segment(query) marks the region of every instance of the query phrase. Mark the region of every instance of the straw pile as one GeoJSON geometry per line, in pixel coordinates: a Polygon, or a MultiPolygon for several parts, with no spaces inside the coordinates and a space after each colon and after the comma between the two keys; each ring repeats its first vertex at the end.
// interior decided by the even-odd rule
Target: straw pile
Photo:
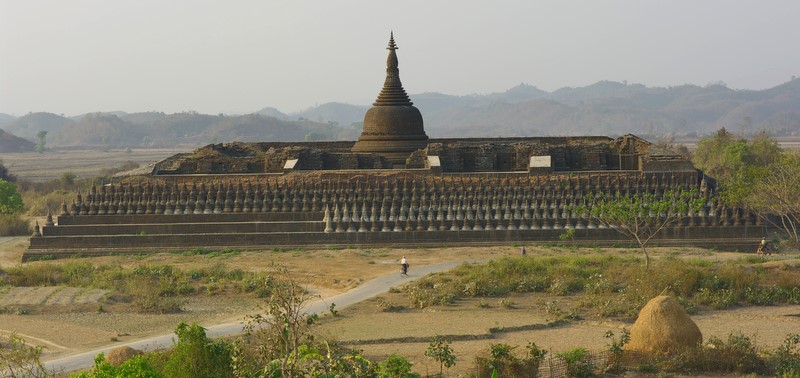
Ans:
{"type": "Polygon", "coordinates": [[[117,366],[123,363],[133,357],[133,356],[142,354],[142,352],[128,346],[122,346],[111,350],[106,356],[106,361],[115,366],[117,366]]]}
{"type": "Polygon", "coordinates": [[[625,344],[625,349],[638,351],[646,353],[668,353],[698,346],[702,341],[702,335],[699,329],[679,303],[672,296],[658,296],[649,301],[641,310],[636,321],[631,329],[629,343],[625,344]]]}

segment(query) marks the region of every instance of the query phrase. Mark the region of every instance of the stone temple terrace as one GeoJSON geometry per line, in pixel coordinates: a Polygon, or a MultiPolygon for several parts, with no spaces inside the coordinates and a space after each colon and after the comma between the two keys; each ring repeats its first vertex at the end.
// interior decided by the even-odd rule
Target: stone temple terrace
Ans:
{"type": "Polygon", "coordinates": [[[634,196],[646,193],[659,197],[674,189],[691,190],[706,201],[700,210],[688,210],[679,221],[657,235],[655,242],[661,245],[691,245],[730,249],[744,248],[765,234],[765,226],[747,209],[724,207],[719,200],[715,181],[696,169],[685,157],[657,152],[649,142],[630,134],[614,139],[602,136],[514,138],[466,138],[430,139],[425,132],[423,118],[403,88],[400,78],[396,43],[390,35],[384,85],[372,107],[365,113],[363,130],[357,141],[291,143],[287,142],[233,143],[208,145],[190,153],[176,155],[154,164],[151,170],[122,178],[113,184],[94,185],[64,205],[57,216],[49,215],[44,225],[37,224],[24,259],[65,256],[209,248],[262,249],[280,247],[329,246],[428,246],[513,243],[558,243],[565,230],[574,229],[573,243],[592,245],[619,245],[631,242],[577,208],[590,209],[598,200],[619,196],[634,196]]]}

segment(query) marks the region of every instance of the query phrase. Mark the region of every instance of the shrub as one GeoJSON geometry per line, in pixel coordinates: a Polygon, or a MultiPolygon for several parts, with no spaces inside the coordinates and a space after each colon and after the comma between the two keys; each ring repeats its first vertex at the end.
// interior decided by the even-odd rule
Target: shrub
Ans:
{"type": "Polygon", "coordinates": [[[408,378],[419,377],[419,374],[411,373],[412,363],[407,358],[396,354],[392,354],[380,362],[377,370],[380,377],[403,378],[408,378]]]}
{"type": "Polygon", "coordinates": [[[103,353],[99,353],[95,358],[95,363],[89,372],[83,372],[69,376],[72,378],[162,378],[164,377],[151,363],[146,355],[137,355],[124,362],[118,366],[116,366],[107,361],[103,353]]]}
{"type": "Polygon", "coordinates": [[[174,297],[175,293],[174,286],[171,279],[166,277],[138,276],[134,276],[129,278],[124,291],[133,297],[133,302],[141,311],[163,314],[181,312],[183,303],[181,299],[174,297]]]}
{"type": "Polygon", "coordinates": [[[31,230],[28,221],[19,214],[15,213],[13,214],[0,214],[0,236],[16,236],[31,235],[31,230]]]}
{"type": "Polygon", "coordinates": [[[45,194],[41,194],[34,190],[26,190],[22,195],[24,202],[27,206],[26,214],[30,216],[45,216],[49,212],[55,216],[61,213],[61,209],[62,205],[65,201],[69,203],[75,198],[75,194],[62,189],[58,189],[45,194]]]}
{"type": "Polygon", "coordinates": [[[590,360],[588,351],[584,348],[577,348],[556,354],[557,357],[564,361],[567,367],[567,376],[579,378],[582,377],[589,377],[594,376],[595,365],[590,360]]]}
{"type": "Polygon", "coordinates": [[[188,325],[184,323],[180,323],[175,330],[178,340],[172,352],[168,357],[164,365],[164,374],[169,377],[229,377],[233,375],[232,366],[232,346],[222,340],[214,341],[208,339],[204,328],[196,324],[188,325]]]}
{"type": "Polygon", "coordinates": [[[526,348],[528,352],[524,358],[517,357],[512,351],[518,347],[502,343],[490,345],[489,357],[476,357],[477,377],[491,377],[495,376],[506,377],[536,377],[538,374],[539,365],[546,355],[546,351],[537,347],[535,343],[531,342],[526,348]]]}
{"type": "Polygon", "coordinates": [[[783,343],[773,355],[773,360],[776,366],[775,368],[777,376],[784,377],[796,377],[800,376],[800,334],[789,334],[783,343]]]}

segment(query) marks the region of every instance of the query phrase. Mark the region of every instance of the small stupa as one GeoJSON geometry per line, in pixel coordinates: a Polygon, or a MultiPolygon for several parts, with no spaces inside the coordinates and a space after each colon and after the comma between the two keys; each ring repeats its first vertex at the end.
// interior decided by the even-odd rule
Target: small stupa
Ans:
{"type": "Polygon", "coordinates": [[[386,78],[382,89],[373,105],[365,114],[363,129],[357,141],[352,148],[353,152],[378,154],[389,160],[393,167],[404,168],[406,160],[413,151],[427,147],[428,137],[424,131],[422,114],[411,102],[403,87],[399,76],[398,61],[396,52],[397,48],[391,32],[388,46],[389,54],[387,59],[386,78]]]}

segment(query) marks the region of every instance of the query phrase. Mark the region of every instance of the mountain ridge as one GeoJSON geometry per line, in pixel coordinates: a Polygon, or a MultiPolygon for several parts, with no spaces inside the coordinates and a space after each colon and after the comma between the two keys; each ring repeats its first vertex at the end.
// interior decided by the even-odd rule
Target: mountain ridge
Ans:
{"type": "MultiPolygon", "coordinates": [[[[575,135],[620,135],[629,133],[652,135],[709,134],[722,127],[737,132],[747,133],[765,131],[778,135],[800,135],[800,78],[763,90],[736,90],[719,83],[702,86],[688,84],[671,87],[650,87],[622,82],[602,81],[583,87],[563,88],[548,93],[524,82],[503,92],[459,96],[433,92],[410,95],[411,99],[423,114],[426,133],[431,137],[485,137],[575,135]]],[[[65,117],[50,113],[32,113],[18,118],[0,117],[0,128],[23,138],[34,139],[39,130],[48,131],[47,142],[50,147],[88,146],[153,146],[177,144],[202,144],[239,140],[250,141],[355,140],[359,135],[365,113],[370,106],[329,102],[297,112],[284,113],[274,107],[265,107],[251,114],[239,115],[212,115],[190,112],[167,114],[160,112],[127,113],[123,111],[89,113],[72,117],[65,117]]]]}

